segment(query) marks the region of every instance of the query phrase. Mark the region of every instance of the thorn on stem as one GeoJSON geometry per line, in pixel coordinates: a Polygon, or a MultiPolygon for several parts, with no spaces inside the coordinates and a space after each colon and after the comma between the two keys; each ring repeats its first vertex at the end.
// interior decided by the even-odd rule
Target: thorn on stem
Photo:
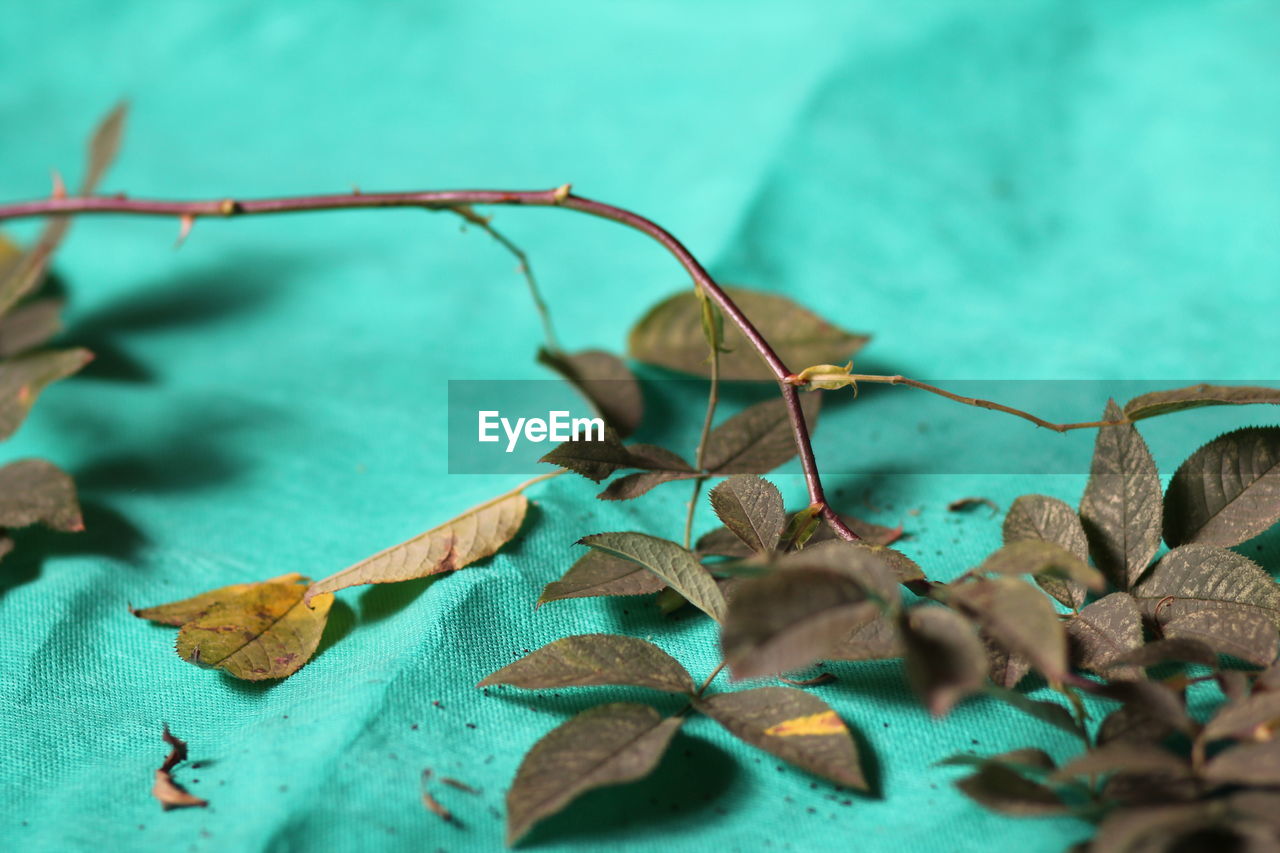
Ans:
{"type": "Polygon", "coordinates": [[[178,249],[184,244],[192,229],[195,221],[195,216],[191,214],[185,214],[180,217],[180,232],[173,248],[178,249]]]}
{"type": "Polygon", "coordinates": [[[566,183],[555,189],[553,197],[557,203],[561,203],[570,195],[572,187],[570,183],[566,183]]]}
{"type": "Polygon", "coordinates": [[[68,195],[67,188],[59,172],[56,169],[52,171],[52,198],[57,199],[65,199],[68,195]]]}

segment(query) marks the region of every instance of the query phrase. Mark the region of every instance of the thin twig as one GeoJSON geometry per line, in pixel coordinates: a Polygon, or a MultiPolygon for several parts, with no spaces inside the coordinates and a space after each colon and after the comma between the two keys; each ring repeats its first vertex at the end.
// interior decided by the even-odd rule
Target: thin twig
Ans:
{"type": "Polygon", "coordinates": [[[695,695],[698,699],[704,694],[714,680],[727,665],[727,661],[722,661],[712,672],[696,691],[695,695]]]}
{"type": "MultiPolygon", "coordinates": [[[[706,447],[711,430],[719,398],[720,342],[713,334],[713,339],[709,341],[710,349],[709,359],[710,373],[710,383],[706,410],[695,454],[695,468],[700,472],[704,471],[706,447]]],[[[684,545],[687,550],[691,548],[693,522],[700,493],[707,478],[705,474],[695,478],[686,518],[684,533],[684,545]]]]}

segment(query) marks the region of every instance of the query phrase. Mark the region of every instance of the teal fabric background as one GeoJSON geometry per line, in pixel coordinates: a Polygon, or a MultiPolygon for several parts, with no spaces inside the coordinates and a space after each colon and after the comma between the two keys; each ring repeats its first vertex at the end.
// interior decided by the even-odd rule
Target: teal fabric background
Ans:
{"type": "MultiPolygon", "coordinates": [[[[77,179],[84,134],[119,96],[134,100],[126,148],[105,189],[182,197],[459,187],[544,188],[571,180],[579,192],[652,214],[728,280],[786,293],[848,327],[875,333],[864,366],[931,378],[1264,379],[1280,375],[1273,325],[1280,305],[1280,51],[1280,9],[1264,0],[995,2],[279,3],[6,2],[0,28],[0,197],[44,196],[51,166],[77,179]]],[[[446,475],[446,380],[547,376],[531,359],[540,331],[507,255],[451,217],[391,210],[200,224],[177,253],[175,222],[103,218],[78,221],[57,265],[72,298],[64,341],[94,348],[98,363],[47,393],[4,457],[44,455],[77,475],[90,531],[76,537],[27,532],[0,568],[0,845],[12,850],[393,851],[497,849],[503,796],[525,749],[574,711],[626,694],[589,689],[543,695],[473,689],[482,675],[563,634],[612,630],[652,639],[704,677],[716,663],[714,631],[697,619],[666,620],[640,600],[565,602],[533,610],[536,593],[575,558],[574,540],[591,530],[636,529],[677,537],[686,488],[675,486],[622,506],[596,503],[590,483],[560,479],[537,487],[528,530],[497,558],[444,579],[342,592],[322,652],[298,675],[275,685],[249,685],[185,664],[171,652],[174,632],[133,619],[126,608],[292,571],[321,577],[514,485],[519,478],[446,475]],[[163,814],[149,793],[166,720],[204,766],[179,774],[211,807],[163,814]],[[440,794],[464,826],[447,826],[420,805],[418,775],[428,766],[483,790],[440,794]]],[[[536,850],[1059,850],[1090,832],[1076,820],[1010,820],[982,812],[951,789],[956,772],[932,764],[951,753],[1035,745],[1070,755],[1069,738],[981,699],[936,724],[907,695],[898,662],[834,667],[840,681],[816,690],[861,733],[883,796],[850,798],[739,743],[705,719],[690,721],[652,780],[591,795],[529,836],[536,850]]],[[[497,222],[532,253],[568,346],[620,349],[630,322],[684,279],[661,249],[624,228],[556,211],[500,211],[497,222]]],[[[1082,477],[833,477],[830,487],[844,509],[909,530],[903,548],[941,580],[959,573],[998,543],[999,519],[946,513],[947,501],[976,493],[1001,503],[1033,490],[1078,501],[1082,477]]],[[[819,429],[819,460],[839,467],[841,419],[877,417],[872,404],[836,410],[819,429]]],[[[1274,534],[1246,547],[1276,566],[1280,542],[1274,534]]],[[[776,478],[795,503],[804,491],[791,467],[776,478]]],[[[913,424],[887,424],[906,447],[921,439],[913,424]]],[[[1025,442],[1055,440],[1027,426],[1025,442]]]]}

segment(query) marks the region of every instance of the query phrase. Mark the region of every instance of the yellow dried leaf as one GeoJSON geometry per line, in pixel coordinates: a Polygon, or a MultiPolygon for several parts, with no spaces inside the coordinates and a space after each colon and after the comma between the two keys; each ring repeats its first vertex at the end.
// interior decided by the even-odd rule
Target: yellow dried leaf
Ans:
{"type": "Polygon", "coordinates": [[[815,714],[786,720],[765,729],[764,734],[777,737],[800,736],[821,736],[846,733],[847,728],[835,711],[829,710],[815,714]]]}

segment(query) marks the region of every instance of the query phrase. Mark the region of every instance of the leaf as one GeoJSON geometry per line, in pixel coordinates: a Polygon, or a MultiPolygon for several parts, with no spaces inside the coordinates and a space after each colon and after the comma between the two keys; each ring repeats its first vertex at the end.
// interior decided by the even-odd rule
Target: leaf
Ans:
{"type": "Polygon", "coordinates": [[[313,584],[307,592],[308,602],[314,596],[358,585],[398,582],[461,569],[496,552],[517,534],[526,515],[529,500],[520,492],[509,492],[469,510],[445,523],[355,564],[313,584]]]}
{"type": "Polygon", "coordinates": [[[1203,406],[1259,404],[1280,404],[1280,389],[1255,386],[1219,386],[1204,384],[1199,384],[1177,389],[1147,393],[1134,398],[1124,405],[1124,415],[1132,421],[1203,406]]]}
{"type": "Polygon", "coordinates": [[[1206,742],[1227,738],[1246,740],[1263,738],[1268,740],[1276,724],[1280,722],[1280,692],[1265,691],[1253,694],[1242,702],[1222,707],[1205,727],[1201,735],[1206,742]]]}
{"type": "Polygon", "coordinates": [[[783,555],[774,560],[774,565],[781,570],[809,569],[830,571],[850,577],[860,585],[866,594],[877,602],[886,612],[896,609],[900,600],[897,577],[888,564],[881,551],[864,546],[860,543],[841,540],[830,540],[811,545],[800,551],[783,555]]]}
{"type": "Polygon", "coordinates": [[[954,611],[937,606],[919,606],[909,609],[903,616],[901,629],[908,680],[933,716],[944,717],[956,703],[967,696],[981,691],[987,679],[988,661],[985,648],[970,623],[954,611]]]}
{"type": "Polygon", "coordinates": [[[1271,740],[1263,743],[1238,745],[1221,752],[1208,761],[1203,770],[1203,777],[1212,783],[1263,786],[1280,786],[1280,740],[1271,740]]]}
{"type": "MultiPolygon", "coordinates": [[[[843,331],[784,297],[774,294],[732,287],[725,290],[786,364],[845,363],[869,340],[867,336],[843,331]]],[[[628,353],[637,360],[682,372],[710,376],[706,345],[697,293],[686,289],[666,299],[650,310],[630,332],[628,353]]],[[[720,378],[724,380],[752,380],[775,379],[755,350],[734,324],[725,329],[725,351],[720,360],[720,378]]]]}
{"type": "MultiPolygon", "coordinates": [[[[1048,496],[1032,494],[1019,497],[1012,505],[1003,524],[1003,540],[1005,544],[1025,540],[1040,540],[1054,543],[1064,548],[1082,561],[1088,560],[1088,542],[1078,514],[1063,501],[1048,496]]],[[[1036,576],[1036,583],[1048,594],[1068,607],[1079,609],[1087,599],[1085,586],[1068,579],[1050,576],[1036,576]]]]}
{"type": "Polygon", "coordinates": [[[630,500],[641,496],[662,483],[693,478],[699,475],[691,472],[687,473],[673,471],[645,471],[627,475],[612,482],[597,497],[603,500],[630,500]]]}
{"type": "Polygon", "coordinates": [[[1016,578],[1003,577],[994,579],[980,579],[951,586],[948,595],[948,603],[958,608],[979,622],[992,639],[1011,651],[1026,656],[1047,678],[1058,679],[1066,672],[1067,643],[1064,630],[1051,603],[1034,588],[1016,578]]]}
{"type": "Polygon", "coordinates": [[[611,685],[641,686],[674,693],[694,693],[694,687],[690,675],[680,663],[652,643],[626,636],[602,634],[590,634],[565,637],[540,648],[484,678],[477,686],[505,684],[528,689],[541,689],[576,686],[611,685]]]}
{"type": "Polygon", "coordinates": [[[117,156],[120,148],[128,107],[126,103],[119,103],[96,127],[90,140],[86,172],[82,182],[81,195],[90,195],[95,191],[103,176],[117,156]]]}
{"type": "Polygon", "coordinates": [[[642,467],[638,461],[622,443],[617,434],[611,430],[606,430],[604,441],[572,440],[561,444],[540,458],[540,462],[553,464],[579,474],[595,482],[600,482],[619,470],[642,467]]]}
{"type": "MultiPolygon", "coordinates": [[[[705,469],[714,475],[747,474],[764,474],[784,463],[797,453],[786,404],[780,399],[771,399],[751,406],[731,417],[713,429],[707,438],[704,454],[705,469]]],[[[806,394],[799,399],[806,422],[812,431],[820,404],[820,394],[806,394]]]]}
{"type": "Polygon", "coordinates": [[[1227,614],[1261,614],[1280,626],[1280,588],[1267,572],[1247,558],[1234,552],[1206,545],[1194,544],[1177,547],[1166,554],[1143,581],[1132,591],[1148,618],[1165,623],[1196,610],[1212,609],[1227,614]]]}
{"type": "Polygon", "coordinates": [[[642,419],[644,402],[639,384],[623,360],[607,352],[599,350],[588,350],[575,353],[553,352],[544,348],[538,350],[537,361],[565,377],[588,401],[596,411],[619,435],[624,438],[634,432],[642,419]]]}
{"type": "Polygon", "coordinates": [[[985,693],[1047,724],[1069,733],[1088,744],[1087,734],[1082,731],[1078,723],[1068,710],[1059,704],[1032,699],[1020,692],[1014,690],[992,685],[985,687],[985,693]]]}
{"type": "MultiPolygon", "coordinates": [[[[1091,553],[1096,564],[1117,588],[1129,589],[1145,570],[1160,544],[1161,488],[1155,464],[1145,442],[1131,423],[1100,428],[1097,435],[1089,482],[1082,501],[1080,514],[1089,540],[1091,553]]],[[[1124,417],[1114,401],[1109,401],[1103,416],[1103,420],[1117,420],[1124,417]]]]}
{"type": "Polygon", "coordinates": [[[712,489],[709,495],[714,511],[727,528],[737,535],[752,551],[761,554],[771,554],[779,543],[786,524],[786,516],[781,494],[775,485],[757,476],[749,475],[735,475],[712,489]]]}
{"type": "Polygon", "coordinates": [[[956,787],[972,800],[993,811],[1016,816],[1069,814],[1070,809],[1053,790],[1037,782],[1028,779],[1009,767],[990,761],[976,773],[956,782],[956,787]]]}
{"type": "Polygon", "coordinates": [[[1087,606],[1065,624],[1073,665],[1107,677],[1136,678],[1142,676],[1130,667],[1118,666],[1116,660],[1143,645],[1143,635],[1141,611],[1132,596],[1117,591],[1087,606]]]}
{"type": "Polygon", "coordinates": [[[1101,722],[1096,737],[1099,746],[1117,742],[1150,743],[1160,743],[1176,730],[1158,716],[1153,716],[1142,703],[1132,703],[1124,705],[1107,715],[1101,722]]]}
{"type": "Polygon", "coordinates": [[[0,358],[8,358],[30,350],[46,342],[61,330],[61,313],[63,306],[61,299],[43,298],[23,303],[8,314],[0,318],[0,358]]]}
{"type": "Polygon", "coordinates": [[[1016,575],[1020,574],[1049,575],[1072,581],[1089,589],[1100,591],[1105,588],[1105,581],[1102,575],[1068,550],[1052,542],[1040,540],[1024,539],[1007,544],[991,554],[974,571],[981,574],[1016,575]]]}
{"type": "Polygon", "coordinates": [[[173,735],[166,724],[163,728],[162,738],[172,748],[161,767],[155,771],[155,778],[151,795],[160,802],[163,810],[168,811],[175,808],[196,807],[206,807],[208,802],[189,793],[173,779],[172,772],[177,765],[187,759],[187,743],[173,735]]]}
{"type": "Polygon", "coordinates": [[[882,615],[855,628],[843,639],[836,643],[824,656],[825,660],[858,661],[895,659],[903,656],[904,648],[899,630],[895,621],[888,619],[882,615]]]}
{"type": "Polygon", "coordinates": [[[1107,814],[1089,848],[1089,853],[1182,853],[1204,848],[1199,844],[1205,838],[1196,836],[1202,833],[1208,837],[1215,850],[1237,850],[1246,851],[1252,849],[1236,845],[1231,837],[1224,838],[1219,825],[1219,804],[1214,802],[1201,802],[1192,804],[1161,805],[1116,809],[1107,814]]]}
{"type": "Polygon", "coordinates": [[[216,604],[222,601],[231,599],[252,588],[264,583],[273,584],[277,583],[288,584],[301,582],[303,578],[300,574],[290,573],[270,580],[229,585],[200,594],[193,597],[166,604],[140,609],[129,608],[132,615],[149,621],[178,627],[204,615],[216,604]]]}
{"type": "Polygon", "coordinates": [[[637,532],[612,532],[589,535],[578,542],[616,557],[630,560],[646,568],[662,579],[679,594],[717,621],[724,620],[726,606],[723,596],[709,571],[699,563],[692,553],[673,542],[637,532]]]}
{"type": "Polygon", "coordinates": [[[1264,614],[1237,612],[1225,613],[1219,610],[1206,609],[1190,612],[1169,621],[1161,626],[1164,636],[1171,639],[1186,638],[1198,640],[1219,653],[1227,654],[1257,666],[1266,666],[1275,660],[1280,648],[1280,636],[1272,619],[1264,614]]]}
{"type": "Polygon", "coordinates": [[[1170,662],[1192,663],[1216,668],[1218,661],[1218,655],[1211,647],[1197,639],[1178,637],[1180,638],[1163,638],[1140,646],[1118,657],[1114,663],[1120,666],[1137,666],[1145,669],[1170,662]]]}
{"type": "Polygon", "coordinates": [[[1225,434],[1198,449],[1178,469],[1171,480],[1165,496],[1163,530],[1165,539],[1171,547],[1191,543],[1226,546],[1236,545],[1266,530],[1280,517],[1280,427],[1249,427],[1225,434]]]}
{"type": "Polygon", "coordinates": [[[627,783],[645,777],[655,769],[682,721],[682,717],[663,718],[652,707],[630,703],[614,703],[595,707],[581,713],[554,729],[535,744],[522,761],[507,797],[507,843],[514,843],[527,833],[537,822],[560,811],[582,794],[594,789],[627,783]]]}
{"type": "Polygon", "coordinates": [[[0,362],[0,440],[7,439],[19,428],[41,391],[51,383],[77,372],[92,359],[92,354],[83,349],[68,349],[47,351],[18,357],[0,362]]]}
{"type": "Polygon", "coordinates": [[[179,631],[176,648],[180,657],[198,666],[220,669],[238,678],[255,681],[288,677],[302,667],[315,652],[324,629],[333,599],[332,594],[316,594],[306,603],[303,596],[309,592],[305,583],[274,581],[250,585],[247,589],[213,603],[204,613],[184,623],[179,631]]]}
{"type": "Polygon", "coordinates": [[[996,641],[985,632],[980,630],[979,635],[987,654],[990,681],[999,686],[1014,689],[1031,670],[1031,663],[1025,656],[1012,652],[996,641]]]}
{"type": "Polygon", "coordinates": [[[25,459],[0,467],[0,527],[11,529],[41,523],[53,529],[68,532],[82,531],[84,526],[74,484],[69,475],[50,463],[40,459],[25,459]]]}
{"type": "Polygon", "coordinates": [[[1180,693],[1159,682],[1142,681],[1114,680],[1097,687],[1097,694],[1139,709],[1154,721],[1178,732],[1189,735],[1194,733],[1197,725],[1187,716],[1185,700],[1180,693]]]}
{"type": "Polygon", "coordinates": [[[591,550],[578,559],[560,580],[547,584],[537,602],[536,607],[550,601],[581,597],[642,595],[659,592],[666,587],[666,582],[647,568],[631,560],[616,557],[598,550],[591,550]]]}
{"type": "Polygon", "coordinates": [[[740,739],[792,764],[838,784],[865,791],[870,789],[862,770],[857,746],[844,722],[825,702],[804,691],[788,687],[764,687],[735,692],[723,693],[695,700],[695,708],[715,720],[740,739]]]}
{"type": "Polygon", "coordinates": [[[1070,761],[1053,774],[1054,780],[1065,781],[1077,776],[1093,776],[1113,773],[1130,774],[1156,774],[1177,777],[1188,777],[1193,774],[1188,760],[1154,744],[1129,741],[1118,741],[1094,749],[1070,761]]]}

